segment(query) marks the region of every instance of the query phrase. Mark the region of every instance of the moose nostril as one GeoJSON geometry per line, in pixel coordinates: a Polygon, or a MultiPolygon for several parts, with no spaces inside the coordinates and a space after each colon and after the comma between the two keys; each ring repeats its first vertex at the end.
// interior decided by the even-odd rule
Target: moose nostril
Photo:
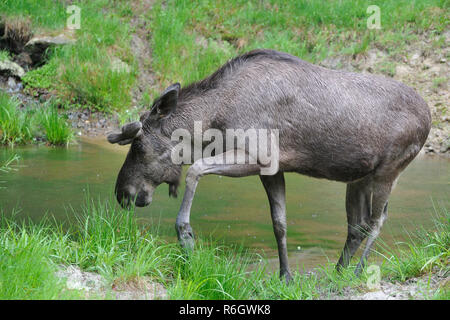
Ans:
{"type": "Polygon", "coordinates": [[[137,195],[135,202],[136,206],[140,207],[144,207],[144,206],[148,205],[148,193],[144,191],[141,190],[137,195]]]}

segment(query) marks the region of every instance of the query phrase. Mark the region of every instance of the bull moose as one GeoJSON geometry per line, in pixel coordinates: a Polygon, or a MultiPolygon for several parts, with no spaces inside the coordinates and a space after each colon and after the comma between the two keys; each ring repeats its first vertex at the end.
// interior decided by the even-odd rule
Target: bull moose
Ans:
{"type": "Polygon", "coordinates": [[[124,125],[121,131],[108,135],[109,143],[132,144],[118,176],[115,188],[117,199],[125,208],[133,203],[140,207],[150,205],[154,188],[163,183],[169,184],[169,196],[176,196],[183,164],[175,164],[170,157],[175,143],[170,137],[176,129],[182,128],[193,133],[195,121],[202,121],[202,131],[213,128],[223,132],[230,128],[248,129],[253,128],[279,129],[279,161],[277,171],[271,175],[261,175],[262,164],[257,160],[252,163],[226,163],[207,161],[223,158],[225,154],[239,152],[250,158],[248,150],[229,147],[220,154],[213,154],[210,159],[202,158],[194,159],[186,174],[186,186],[182,202],[176,221],[176,231],[181,245],[186,248],[194,248],[194,235],[190,223],[190,209],[200,176],[211,174],[236,177],[259,175],[268,197],[279,256],[281,278],[291,280],[287,254],[285,191],[284,172],[292,172],[346,183],[346,206],[348,234],[341,256],[336,266],[338,270],[346,266],[366,237],[367,242],[355,272],[359,275],[387,216],[388,198],[399,175],[421,150],[430,131],[431,117],[427,104],[414,90],[401,83],[385,77],[329,69],[309,63],[289,54],[271,50],[257,49],[230,60],[205,79],[182,88],[178,83],[169,86],[154,102],[151,108],[141,116],[139,121],[124,125]]]}

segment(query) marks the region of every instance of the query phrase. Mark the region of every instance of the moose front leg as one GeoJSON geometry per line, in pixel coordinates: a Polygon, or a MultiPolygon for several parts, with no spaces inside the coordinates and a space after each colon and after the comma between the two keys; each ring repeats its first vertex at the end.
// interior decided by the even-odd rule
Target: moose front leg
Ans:
{"type": "Polygon", "coordinates": [[[239,151],[232,150],[213,157],[196,160],[193,165],[188,169],[186,179],[186,187],[182,203],[177,217],[175,226],[179,242],[182,247],[188,250],[192,250],[194,247],[194,236],[193,231],[190,225],[190,211],[196,188],[199,180],[203,175],[212,174],[234,177],[241,177],[259,174],[261,167],[254,161],[248,161],[248,163],[242,164],[226,164],[224,159],[238,159],[241,157],[246,157],[242,159],[251,159],[249,155],[244,151],[238,150],[239,151]]]}
{"type": "Polygon", "coordinates": [[[273,176],[261,175],[260,178],[266,191],[269,201],[273,226],[278,248],[280,268],[280,278],[284,278],[288,284],[292,279],[288,263],[287,244],[286,233],[287,229],[286,216],[285,191],[285,181],[283,172],[279,172],[273,176]]]}

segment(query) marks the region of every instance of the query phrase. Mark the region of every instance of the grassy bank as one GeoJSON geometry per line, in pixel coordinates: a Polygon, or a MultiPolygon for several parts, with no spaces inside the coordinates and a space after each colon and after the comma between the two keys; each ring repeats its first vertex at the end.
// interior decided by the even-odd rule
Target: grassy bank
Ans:
{"type": "MultiPolygon", "coordinates": [[[[430,106],[433,116],[433,128],[426,151],[446,153],[450,148],[446,123],[448,118],[445,100],[448,94],[447,62],[450,57],[448,51],[449,2],[445,0],[387,0],[381,1],[357,0],[327,1],[313,0],[283,1],[279,0],[221,1],[150,0],[146,1],[128,0],[118,1],[96,0],[92,1],[82,0],[69,2],[80,8],[80,29],[69,30],[65,24],[71,13],[67,13],[67,1],[51,1],[18,0],[14,1],[0,1],[0,34],[4,25],[9,29],[7,39],[23,45],[33,36],[48,36],[63,35],[73,40],[73,43],[49,48],[42,63],[33,67],[21,79],[26,92],[34,96],[55,97],[59,107],[66,109],[88,110],[100,113],[115,125],[138,119],[140,114],[166,86],[179,81],[183,86],[207,76],[232,57],[256,48],[269,48],[288,52],[308,61],[332,68],[374,73],[394,77],[417,90],[430,106]],[[368,29],[367,22],[372,13],[366,11],[371,4],[380,8],[380,29],[368,29]]],[[[0,48],[0,60],[21,60],[18,54],[0,48]]],[[[17,140],[30,141],[30,135],[25,132],[17,140]]]]}
{"type": "Polygon", "coordinates": [[[12,146],[40,141],[44,141],[48,144],[53,145],[66,145],[74,139],[74,135],[65,118],[63,115],[59,115],[55,104],[52,100],[37,108],[33,108],[29,106],[20,108],[20,101],[15,98],[11,98],[8,94],[0,91],[0,144],[12,146]]]}
{"type": "Polygon", "coordinates": [[[129,14],[127,1],[108,1],[104,0],[88,1],[73,1],[73,5],[80,6],[81,12],[80,29],[71,32],[66,27],[66,22],[70,15],[66,13],[67,2],[47,0],[38,2],[31,0],[22,0],[18,1],[0,1],[1,22],[7,26],[20,26],[20,30],[14,29],[23,34],[26,40],[34,35],[57,35],[61,33],[68,34],[76,39],[76,44],[63,46],[51,49],[45,65],[27,73],[23,80],[27,88],[32,91],[41,88],[51,91],[60,98],[65,106],[86,107],[100,111],[118,110],[131,104],[131,89],[135,80],[135,74],[133,70],[126,72],[114,69],[114,59],[121,59],[133,67],[133,57],[130,50],[130,32],[128,23],[123,17],[129,14]]]}
{"type": "MultiPolygon", "coordinates": [[[[228,59],[246,51],[256,48],[270,48],[285,51],[315,63],[336,55],[358,56],[375,47],[391,57],[379,71],[392,76],[394,56],[405,56],[404,47],[418,39],[422,33],[434,39],[436,46],[433,50],[441,48],[445,40],[442,34],[449,22],[447,0],[392,0],[378,1],[360,0],[326,1],[312,0],[284,1],[279,0],[263,1],[209,1],[159,0],[151,1],[152,7],[133,0],[117,1],[96,0],[92,1],[71,1],[81,9],[80,27],[73,35],[76,44],[59,47],[50,51],[45,65],[28,73],[23,79],[28,90],[45,89],[60,97],[63,104],[68,107],[88,108],[108,112],[126,110],[132,106],[132,90],[138,85],[147,89],[140,104],[148,104],[161,89],[169,84],[177,81],[184,84],[200,79],[212,72],[228,59]],[[149,42],[152,57],[143,57],[131,44],[132,37],[137,34],[144,34],[149,42]],[[138,70],[136,59],[145,59],[142,65],[153,69],[156,86],[150,88],[150,83],[138,83],[139,75],[145,70],[138,70]],[[366,11],[371,4],[380,7],[381,29],[367,29],[367,21],[369,15],[366,11]],[[117,69],[113,65],[119,59],[127,64],[130,70],[117,69]],[[142,23],[131,23],[136,18],[140,18],[142,23]]],[[[0,1],[1,18],[6,24],[15,25],[25,25],[24,29],[35,34],[56,34],[67,31],[65,24],[68,17],[65,1],[39,1],[39,6],[34,0],[0,1]]]]}
{"type": "Polygon", "coordinates": [[[163,5],[161,0],[156,2],[155,9],[149,15],[153,32],[152,43],[154,61],[153,67],[164,86],[175,80],[185,83],[200,79],[215,70],[221,63],[238,54],[256,48],[270,48],[288,52],[308,61],[317,63],[328,57],[336,55],[354,55],[363,54],[370,49],[376,47],[393,54],[400,52],[407,43],[416,39],[418,34],[431,31],[438,37],[448,24],[448,2],[439,0],[397,1],[316,1],[198,1],[194,2],[173,0],[163,5]],[[370,15],[365,12],[370,5],[379,5],[381,18],[381,30],[367,28],[367,20],[370,15]]]}
{"type": "MultiPolygon", "coordinates": [[[[335,271],[333,264],[318,266],[314,273],[294,272],[294,282],[288,286],[279,281],[277,274],[268,272],[264,257],[237,247],[223,246],[212,241],[198,240],[196,250],[188,258],[178,245],[165,242],[154,228],[144,225],[135,219],[133,212],[122,210],[107,202],[98,202],[88,200],[82,212],[74,212],[79,220],[67,230],[48,221],[38,224],[14,222],[10,219],[3,218],[0,227],[0,299],[62,299],[85,298],[83,291],[65,289],[64,282],[55,277],[55,272],[63,266],[77,266],[83,270],[98,273],[106,279],[111,289],[119,284],[135,283],[144,278],[160,283],[166,288],[169,299],[311,299],[326,298],[342,294],[349,287],[367,292],[366,282],[369,275],[363,274],[361,278],[354,278],[352,266],[340,274],[335,271]]],[[[403,281],[409,278],[439,272],[449,274],[449,214],[445,209],[437,216],[435,230],[421,231],[399,252],[395,250],[379,250],[386,257],[381,267],[383,279],[390,281],[398,280],[403,281]]],[[[428,298],[449,299],[448,287],[435,290],[428,298]]]]}

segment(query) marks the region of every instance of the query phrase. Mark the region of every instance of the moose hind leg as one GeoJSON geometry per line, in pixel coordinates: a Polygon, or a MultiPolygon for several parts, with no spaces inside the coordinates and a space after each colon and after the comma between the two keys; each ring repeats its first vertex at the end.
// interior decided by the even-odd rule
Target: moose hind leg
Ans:
{"type": "Polygon", "coordinates": [[[384,222],[387,218],[388,199],[391,192],[392,186],[392,182],[388,182],[376,183],[375,181],[372,202],[372,210],[370,218],[368,234],[368,239],[360,260],[355,271],[355,275],[359,275],[364,267],[373,245],[380,232],[381,229],[384,222]]]}
{"type": "Polygon", "coordinates": [[[288,284],[292,279],[288,263],[287,245],[286,234],[287,227],[286,218],[285,191],[285,182],[283,172],[279,172],[272,176],[264,175],[260,175],[260,178],[266,191],[269,200],[273,227],[277,243],[279,256],[280,268],[280,277],[285,279],[288,284]]]}
{"type": "Polygon", "coordinates": [[[364,179],[347,185],[346,198],[346,205],[348,228],[348,232],[346,241],[341,255],[336,267],[338,271],[348,266],[351,259],[365,238],[367,234],[366,232],[370,217],[371,207],[371,196],[372,192],[371,187],[371,178],[366,178],[364,179]]]}

